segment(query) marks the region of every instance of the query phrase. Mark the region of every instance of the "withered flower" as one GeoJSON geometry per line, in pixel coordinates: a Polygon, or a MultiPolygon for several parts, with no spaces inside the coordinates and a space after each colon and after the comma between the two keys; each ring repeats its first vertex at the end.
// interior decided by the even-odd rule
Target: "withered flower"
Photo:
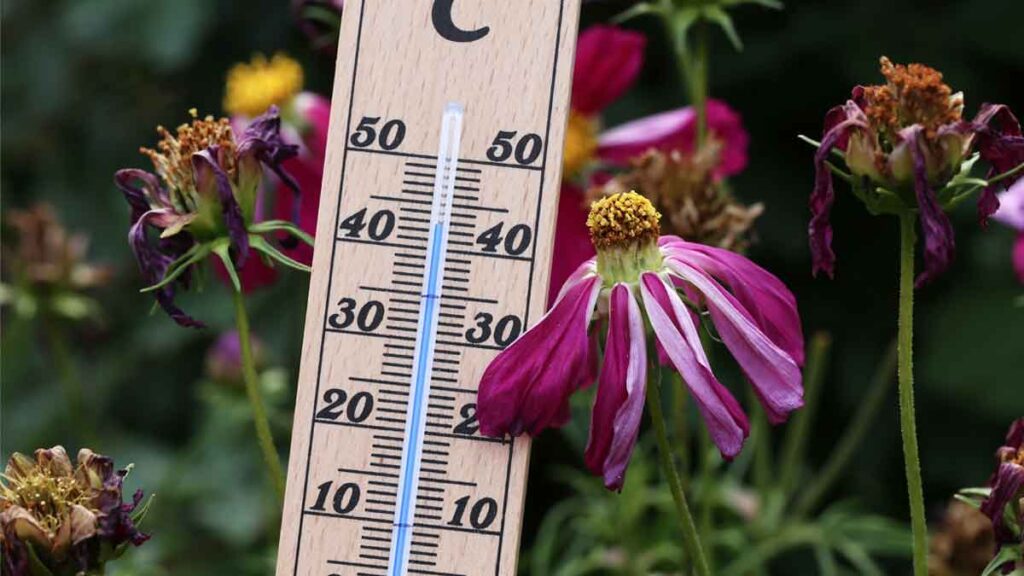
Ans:
{"type": "Polygon", "coordinates": [[[61,225],[52,206],[41,202],[25,210],[11,210],[6,218],[6,224],[12,232],[12,238],[3,245],[3,259],[9,282],[0,285],[0,304],[12,304],[17,312],[29,316],[39,312],[78,321],[97,312],[97,304],[83,293],[88,290],[104,285],[110,280],[112,270],[107,266],[93,264],[86,260],[90,240],[83,234],[71,234],[61,225]]]}
{"type": "Polygon", "coordinates": [[[14,576],[68,576],[101,572],[105,563],[122,555],[129,545],[139,546],[150,538],[135,527],[145,509],[133,514],[144,496],[138,490],[130,503],[123,503],[122,484],[128,470],[115,471],[112,460],[86,449],[79,451],[77,465],[73,465],[64,448],[57,446],[50,449],[38,449],[32,459],[17,452],[10,458],[0,484],[0,548],[3,552],[3,574],[14,576]]]}
{"type": "Polygon", "coordinates": [[[954,500],[948,505],[941,523],[931,535],[929,562],[929,575],[934,576],[975,576],[982,573],[995,553],[995,535],[989,519],[973,506],[960,501],[954,500]]]}
{"type": "Polygon", "coordinates": [[[981,189],[977,200],[979,220],[984,224],[1000,205],[995,192],[1021,178],[1020,166],[1024,163],[1024,138],[1018,121],[1005,105],[983,104],[972,121],[963,119],[964,94],[954,93],[937,70],[921,64],[899,65],[882,56],[880,68],[886,84],[854,87],[850,100],[826,113],[822,142],[815,157],[815,182],[810,201],[812,215],[809,232],[814,271],[833,275],[835,261],[829,212],[834,201],[833,171],[851,182],[852,191],[874,214],[916,214],[924,241],[924,269],[917,279],[918,287],[932,280],[949,267],[954,255],[954,232],[946,212],[981,189]],[[987,179],[971,178],[970,171],[978,157],[988,165],[987,179]],[[843,158],[850,173],[844,173],[830,162],[834,155],[843,158]]]}
{"type": "Polygon", "coordinates": [[[743,205],[716,179],[715,172],[719,165],[720,143],[710,139],[708,144],[694,154],[685,154],[677,150],[668,153],[656,150],[651,150],[631,160],[629,170],[613,178],[603,186],[591,190],[592,199],[602,196],[634,190],[649,198],[665,219],[662,225],[666,231],[689,241],[738,252],[742,252],[747,246],[752,225],[764,210],[763,204],[743,205]]]}

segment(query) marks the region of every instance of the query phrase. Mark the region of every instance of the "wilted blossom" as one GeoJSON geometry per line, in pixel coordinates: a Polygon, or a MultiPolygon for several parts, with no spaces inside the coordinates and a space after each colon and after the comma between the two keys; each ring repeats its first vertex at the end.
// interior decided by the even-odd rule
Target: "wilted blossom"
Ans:
{"type": "Polygon", "coordinates": [[[1013,422],[1006,437],[1004,445],[998,449],[996,454],[998,466],[990,481],[991,493],[981,504],[980,510],[991,519],[998,545],[1021,547],[1024,543],[1024,417],[1013,422]]]}
{"type": "Polygon", "coordinates": [[[115,180],[131,207],[130,243],[143,275],[160,306],[181,326],[202,326],[174,303],[176,288],[190,286],[195,267],[212,254],[216,254],[232,274],[250,258],[250,249],[278,263],[302,269],[307,268],[284,254],[264,235],[287,233],[311,243],[310,238],[287,221],[254,222],[264,166],[297,191],[297,185],[282,167],[282,162],[297,155],[297,146],[283,142],[280,133],[280,120],[276,106],[252,122],[237,139],[227,119],[199,118],[193,109],[191,123],[180,125],[174,134],[160,126],[158,132],[162,138],[155,149],[141,149],[153,162],[154,173],[138,169],[123,169],[116,173],[115,180]]]}
{"type": "MultiPolygon", "coordinates": [[[[550,301],[554,298],[562,284],[577,266],[595,255],[585,226],[587,207],[585,191],[598,170],[605,167],[624,166],[634,157],[653,149],[669,153],[676,151],[689,155],[693,153],[697,124],[696,111],[690,106],[642,118],[602,132],[600,114],[633,85],[642,67],[646,40],[644,35],[611,26],[599,25],[588,28],[579,36],[574,71],[570,113],[563,162],[563,184],[560,198],[555,240],[555,257],[552,271],[550,301]]],[[[746,166],[748,138],[738,114],[720,101],[712,100],[707,103],[707,119],[710,136],[720,143],[714,173],[716,179],[739,173],[746,166]]]]}
{"type": "Polygon", "coordinates": [[[630,169],[615,176],[602,186],[591,188],[587,194],[595,199],[606,195],[636,190],[652,201],[658,211],[663,214],[662,227],[668,231],[689,241],[739,252],[744,250],[749,242],[749,234],[755,221],[764,211],[763,204],[758,203],[748,206],[741,203],[726,189],[718,184],[714,171],[719,162],[717,152],[721,148],[717,142],[712,142],[693,155],[675,151],[667,153],[656,150],[650,150],[630,160],[630,169]]]}
{"type": "Polygon", "coordinates": [[[1020,180],[999,196],[1000,205],[998,211],[994,214],[993,218],[1017,231],[1017,237],[1012,252],[1012,263],[1020,282],[1024,285],[1024,180],[1020,180]]]}
{"type": "MultiPolygon", "coordinates": [[[[250,62],[237,64],[228,72],[224,102],[224,110],[231,115],[232,125],[236,132],[242,132],[251,122],[273,106],[279,107],[281,120],[281,137],[284,142],[298,147],[298,154],[283,161],[283,168],[294,180],[302,194],[295,195],[288,182],[273,177],[259,196],[254,217],[257,222],[267,219],[291,220],[310,236],[315,234],[326,148],[330,111],[330,100],[312,92],[303,91],[304,75],[301,64],[279,52],[269,59],[257,53],[250,62]]],[[[277,270],[258,259],[250,259],[239,273],[243,288],[249,291],[276,281],[277,270]]],[[[282,247],[282,252],[307,266],[312,263],[312,247],[299,243],[282,247]]],[[[218,267],[222,279],[228,280],[226,273],[218,267]]]]}
{"type": "Polygon", "coordinates": [[[309,39],[313,48],[331,56],[336,52],[341,20],[345,0],[292,0],[292,10],[298,26],[309,39]]]}
{"type": "Polygon", "coordinates": [[[41,311],[45,314],[76,321],[97,313],[97,304],[85,294],[90,289],[106,285],[112,274],[111,267],[90,263],[86,259],[90,239],[85,234],[70,234],[60,223],[52,206],[43,202],[24,210],[11,209],[6,216],[6,223],[13,233],[3,244],[3,264],[7,279],[0,287],[0,304],[12,304],[17,312],[29,316],[41,311]]]}
{"type": "MultiPolygon", "coordinates": [[[[968,161],[975,150],[989,166],[989,177],[1008,172],[1024,162],[1024,141],[1018,121],[1005,105],[983,104],[972,122],[963,119],[963,93],[953,93],[939,72],[922,64],[896,65],[882,56],[881,69],[887,84],[855,87],[850,100],[826,114],[823,139],[815,157],[816,176],[811,201],[812,218],[809,229],[814,272],[834,273],[835,256],[831,248],[832,232],[829,216],[834,197],[830,160],[837,150],[851,172],[854,192],[873,212],[900,214],[912,209],[918,213],[924,244],[924,269],[916,280],[919,286],[935,278],[949,266],[954,254],[954,235],[946,210],[963,199],[964,188],[955,180],[963,168],[969,169],[973,163],[968,161]]],[[[1018,173],[996,184],[984,186],[978,199],[978,219],[983,223],[998,209],[997,188],[1011,183],[1023,174],[1018,173]]]]}
{"type": "Polygon", "coordinates": [[[931,532],[930,548],[928,562],[928,571],[930,576],[976,576],[982,573],[994,555],[996,547],[992,525],[988,518],[972,505],[954,499],[947,507],[940,523],[931,532]]]}
{"type": "Polygon", "coordinates": [[[804,359],[801,325],[794,296],[777,278],[737,253],[659,235],[659,215],[647,199],[634,192],[610,196],[594,203],[587,223],[598,255],[573,272],[550,311],[538,323],[497,356],[487,368],[480,383],[477,412],[482,433],[490,436],[531,434],[567,423],[571,394],[597,380],[598,384],[585,460],[590,471],[603,476],[606,487],[620,489],[637,437],[644,404],[649,364],[647,336],[653,330],[659,361],[679,371],[696,403],[715,444],[727,460],[737,456],[749,431],[749,422],[738,402],[713,374],[700,337],[701,319],[705,314],[746,375],[772,423],[780,423],[803,404],[801,367],[804,359]],[[607,323],[602,367],[597,368],[599,327],[607,323]]]}
{"type": "Polygon", "coordinates": [[[129,545],[139,546],[150,538],[135,527],[145,510],[136,510],[143,497],[142,490],[137,491],[129,503],[123,502],[122,485],[128,470],[115,471],[112,459],[83,448],[78,454],[77,465],[73,465],[64,448],[38,449],[33,459],[16,452],[9,460],[0,487],[0,543],[3,553],[3,575],[8,576],[76,576],[80,574],[102,574],[105,563],[122,555],[129,545]]]}

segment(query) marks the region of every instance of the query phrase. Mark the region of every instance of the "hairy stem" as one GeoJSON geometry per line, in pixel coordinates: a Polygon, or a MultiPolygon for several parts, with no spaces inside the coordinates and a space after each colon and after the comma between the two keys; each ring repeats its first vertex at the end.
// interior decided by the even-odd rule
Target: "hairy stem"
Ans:
{"type": "Polygon", "coordinates": [[[912,354],[913,330],[914,268],[916,235],[914,214],[904,214],[900,216],[901,234],[900,281],[898,327],[898,372],[900,419],[913,537],[914,576],[927,576],[928,539],[915,414],[912,354]]]}
{"type": "Polygon", "coordinates": [[[280,458],[274,443],[255,365],[252,352],[249,323],[243,295],[236,289],[233,293],[237,327],[242,357],[243,375],[247,394],[253,414],[256,434],[270,478],[279,499],[283,501],[285,490],[285,478],[280,458]]]}
{"type": "Polygon", "coordinates": [[[688,557],[692,562],[695,573],[699,576],[710,576],[711,572],[692,516],[678,475],[672,457],[672,450],[668,440],[662,406],[659,379],[655,378],[649,382],[647,390],[647,404],[655,430],[662,467],[676,505],[678,515],[683,535],[683,545],[688,557]]]}

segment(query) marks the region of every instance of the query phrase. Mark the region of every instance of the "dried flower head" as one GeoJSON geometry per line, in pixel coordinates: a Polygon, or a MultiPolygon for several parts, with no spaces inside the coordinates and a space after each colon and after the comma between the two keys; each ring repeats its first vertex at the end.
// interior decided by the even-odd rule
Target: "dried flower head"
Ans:
{"type": "Polygon", "coordinates": [[[91,263],[85,260],[90,241],[85,234],[70,234],[60,223],[51,204],[40,203],[25,210],[10,210],[6,217],[6,223],[13,233],[11,240],[3,244],[3,259],[5,271],[9,273],[9,284],[0,284],[0,304],[13,304],[18,312],[30,316],[39,311],[72,320],[78,320],[97,313],[97,303],[84,295],[84,291],[107,284],[112,274],[110,267],[91,263]]]}
{"type": "Polygon", "coordinates": [[[143,511],[133,515],[142,498],[142,491],[136,492],[131,503],[123,503],[122,484],[128,470],[114,471],[112,459],[83,448],[78,454],[77,465],[73,465],[63,447],[36,450],[33,459],[16,452],[10,459],[0,482],[0,540],[3,553],[3,573],[15,576],[37,574],[31,567],[41,565],[48,569],[50,574],[62,575],[101,573],[104,563],[123,554],[129,544],[139,546],[150,538],[135,527],[143,511]]]}
{"type": "Polygon", "coordinates": [[[280,252],[264,235],[285,232],[311,244],[311,238],[291,223],[282,221],[255,222],[255,211],[265,168],[273,172],[297,194],[299,185],[282,169],[282,163],[298,154],[298,146],[285,143],[281,136],[278,109],[273,106],[265,114],[253,120],[237,140],[228,119],[200,118],[195,110],[190,111],[192,121],[178,127],[174,135],[164,128],[157,128],[161,138],[155,149],[141,149],[153,162],[154,173],[136,169],[124,169],[116,173],[115,182],[132,208],[129,241],[144,276],[161,307],[181,326],[202,326],[174,304],[176,287],[189,287],[193,269],[212,254],[218,256],[230,273],[234,286],[241,289],[235,270],[245,265],[251,247],[267,260],[304,270],[309,268],[280,252]]]}
{"type": "Polygon", "coordinates": [[[1015,170],[1024,162],[1024,142],[1019,123],[1006,106],[983,104],[973,121],[963,121],[964,98],[945,83],[941,73],[923,64],[897,65],[884,56],[879,60],[886,84],[854,87],[851,99],[829,111],[825,118],[824,135],[815,157],[815,183],[810,202],[812,214],[809,230],[814,272],[834,273],[835,256],[831,248],[832,232],[829,216],[834,199],[832,172],[839,173],[850,182],[854,193],[873,213],[898,214],[915,213],[920,221],[924,243],[924,269],[917,278],[918,287],[935,278],[949,266],[954,254],[953,228],[945,212],[980,189],[977,213],[982,224],[998,209],[997,190],[1018,180],[1023,173],[1015,170]],[[989,165],[987,180],[969,178],[974,153],[989,165]],[[836,155],[842,159],[849,170],[849,175],[831,163],[836,155]]]}
{"type": "Polygon", "coordinates": [[[929,575],[934,576],[975,576],[982,573],[995,553],[995,538],[991,523],[988,518],[974,507],[958,500],[953,500],[948,506],[941,522],[931,535],[929,561],[929,575]]]}
{"type": "Polygon", "coordinates": [[[747,247],[753,224],[763,211],[763,205],[759,203],[748,206],[739,202],[717,182],[714,173],[719,163],[720,145],[713,140],[698,153],[690,155],[677,151],[669,153],[653,150],[631,160],[631,169],[612,179],[603,186],[590,191],[591,197],[628,190],[637,190],[651,200],[664,217],[663,226],[667,232],[690,241],[740,252],[747,247]]]}

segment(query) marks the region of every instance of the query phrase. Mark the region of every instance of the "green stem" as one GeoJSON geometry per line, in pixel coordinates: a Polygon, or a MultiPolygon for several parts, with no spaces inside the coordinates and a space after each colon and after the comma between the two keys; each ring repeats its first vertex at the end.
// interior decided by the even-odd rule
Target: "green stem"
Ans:
{"type": "Polygon", "coordinates": [[[901,234],[901,249],[898,339],[898,374],[901,429],[913,535],[914,571],[915,576],[927,576],[927,562],[928,546],[925,510],[915,416],[912,364],[914,273],[915,245],[916,239],[914,214],[904,214],[900,216],[901,234]]]}
{"type": "Polygon", "coordinates": [[[708,131],[707,112],[708,86],[708,54],[706,26],[702,23],[698,23],[696,33],[696,61],[694,67],[696,77],[691,79],[691,94],[692,102],[697,114],[697,128],[696,133],[695,152],[701,150],[706,140],[708,131]]]}
{"type": "Polygon", "coordinates": [[[672,418],[675,430],[677,448],[676,453],[679,463],[680,477],[684,491],[689,489],[690,479],[690,451],[689,432],[687,412],[687,393],[686,389],[677,373],[671,372],[669,376],[671,380],[672,418]]]}
{"type": "Polygon", "coordinates": [[[826,333],[818,333],[813,336],[808,350],[804,381],[805,385],[805,407],[795,415],[784,444],[780,469],[780,487],[787,496],[795,487],[804,462],[811,425],[818,407],[818,400],[823,383],[832,338],[826,333]]]}
{"type": "Polygon", "coordinates": [[[709,568],[699,535],[684,494],[681,483],[672,459],[672,450],[667,437],[666,426],[662,407],[659,378],[649,380],[647,391],[647,403],[656,434],[661,463],[674,500],[683,534],[683,545],[688,557],[692,562],[697,576],[710,576],[711,572],[709,568]]]}
{"type": "Polygon", "coordinates": [[[812,478],[810,486],[801,494],[795,505],[795,513],[797,517],[805,517],[818,507],[821,502],[852,460],[871,427],[888,394],[897,362],[897,348],[895,339],[890,345],[885,357],[874,373],[867,395],[860,402],[856,413],[823,467],[812,478]]]}
{"type": "Polygon", "coordinates": [[[279,455],[275,447],[262,395],[258,376],[253,358],[248,317],[243,295],[236,289],[233,293],[234,304],[242,358],[243,375],[247,394],[252,410],[257,437],[270,478],[279,499],[283,501],[285,490],[285,478],[279,455]]]}
{"type": "Polygon", "coordinates": [[[46,318],[43,322],[47,337],[51,356],[58,373],[64,392],[68,422],[71,433],[79,435],[81,441],[90,446],[94,446],[96,441],[96,434],[92,420],[86,413],[83,385],[78,373],[63,332],[56,320],[46,318]]]}

